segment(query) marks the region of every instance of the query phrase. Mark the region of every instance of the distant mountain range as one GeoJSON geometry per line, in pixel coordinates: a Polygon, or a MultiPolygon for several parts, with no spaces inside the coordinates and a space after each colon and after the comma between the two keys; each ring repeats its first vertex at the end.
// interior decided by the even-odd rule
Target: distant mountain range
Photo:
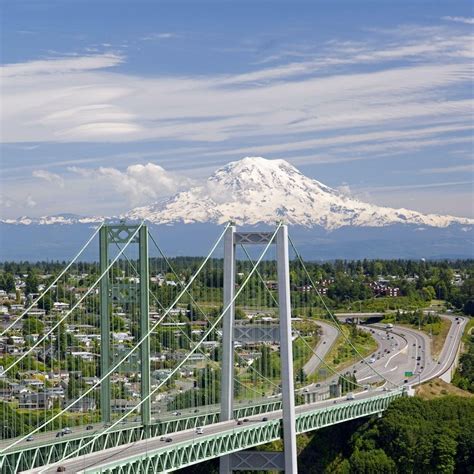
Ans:
{"type": "MultiPolygon", "coordinates": [[[[304,247],[308,258],[416,257],[437,258],[473,257],[473,231],[474,219],[422,213],[405,209],[394,209],[365,203],[306,176],[284,160],[269,160],[258,157],[249,157],[228,164],[211,175],[204,184],[179,193],[161,202],[133,209],[121,215],[109,217],[97,216],[83,217],[70,214],[32,218],[6,219],[0,221],[2,244],[1,259],[42,258],[66,258],[57,254],[60,244],[48,246],[46,241],[38,247],[38,233],[51,242],[52,236],[62,234],[78,235],[78,228],[90,230],[91,225],[110,220],[144,221],[157,227],[159,235],[170,234],[170,254],[200,254],[206,250],[192,248],[181,239],[199,230],[203,237],[203,243],[212,238],[214,227],[232,221],[241,226],[267,227],[279,220],[287,222],[304,247]],[[24,241],[28,251],[18,245],[19,241],[24,241]],[[35,249],[42,253],[34,258],[35,249]],[[173,232],[177,238],[171,238],[173,232]]],[[[69,238],[62,242],[67,246],[69,238]]]]}

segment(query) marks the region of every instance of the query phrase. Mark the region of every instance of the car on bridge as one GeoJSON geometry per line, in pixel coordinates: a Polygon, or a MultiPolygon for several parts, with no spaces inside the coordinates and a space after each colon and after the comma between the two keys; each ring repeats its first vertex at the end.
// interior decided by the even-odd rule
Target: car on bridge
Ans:
{"type": "Polygon", "coordinates": [[[197,427],[196,430],[196,434],[199,434],[200,435],[204,433],[204,431],[202,427],[197,427]]]}

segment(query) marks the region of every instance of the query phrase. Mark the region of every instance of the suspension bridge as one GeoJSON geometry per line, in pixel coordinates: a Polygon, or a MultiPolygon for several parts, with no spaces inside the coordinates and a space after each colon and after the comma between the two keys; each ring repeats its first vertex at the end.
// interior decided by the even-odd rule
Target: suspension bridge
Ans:
{"type": "MultiPolygon", "coordinates": [[[[63,270],[46,278],[41,293],[25,304],[25,309],[3,327],[0,337],[7,342],[20,341],[21,350],[13,350],[3,357],[2,387],[11,387],[10,396],[2,398],[2,439],[0,443],[1,473],[25,472],[124,473],[169,472],[218,457],[222,474],[240,470],[278,470],[297,473],[296,435],[346,421],[382,413],[392,401],[407,394],[404,376],[413,381],[437,375],[445,366],[438,367],[425,352],[425,367],[403,375],[368,359],[327,306],[316,280],[289,236],[287,226],[280,223],[270,232],[242,231],[229,223],[202,259],[183,257],[170,259],[144,223],[130,225],[123,222],[101,225],[63,270]],[[333,344],[326,344],[315,316],[326,318],[323,323],[350,348],[353,363],[364,376],[362,381],[346,370],[339,373],[327,357],[333,344]],[[254,451],[250,449],[282,438],[283,452],[254,451]],[[83,264],[82,255],[92,248],[98,251],[96,263],[83,264]]],[[[395,362],[411,353],[410,335],[399,333],[390,344],[400,347],[391,357],[395,362]]],[[[444,363],[448,367],[453,351],[448,346],[444,363]]],[[[455,342],[460,336],[462,326],[452,328],[455,342]]]]}

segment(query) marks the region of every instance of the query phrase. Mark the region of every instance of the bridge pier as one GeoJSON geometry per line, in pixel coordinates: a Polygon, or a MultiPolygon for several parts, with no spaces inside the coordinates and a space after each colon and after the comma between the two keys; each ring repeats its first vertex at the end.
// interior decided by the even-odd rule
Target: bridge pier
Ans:
{"type": "MultiPolygon", "coordinates": [[[[108,271],[100,281],[100,373],[102,378],[110,370],[112,363],[110,348],[111,342],[111,314],[113,302],[132,303],[139,304],[139,341],[147,334],[149,329],[149,266],[148,243],[148,228],[142,224],[131,243],[138,245],[139,258],[137,272],[139,279],[139,290],[124,287],[128,285],[111,281],[108,271]],[[121,293],[125,288],[126,296],[121,293]]],[[[99,236],[100,248],[100,270],[103,274],[109,266],[109,246],[127,243],[131,237],[137,230],[137,225],[116,224],[118,225],[104,225],[100,230],[99,236]]],[[[149,337],[142,342],[139,353],[140,357],[141,393],[143,398],[150,393],[150,350],[149,337]]],[[[111,395],[110,376],[106,376],[100,386],[100,405],[102,421],[108,424],[111,420],[111,395]]],[[[149,397],[141,406],[141,419],[144,426],[149,426],[151,421],[151,401],[149,397]]]]}
{"type": "MultiPolygon", "coordinates": [[[[291,314],[288,238],[288,229],[286,225],[279,227],[276,238],[277,262],[279,311],[279,327],[282,388],[283,433],[284,443],[284,469],[286,474],[297,474],[296,428],[294,390],[291,314]]],[[[220,421],[227,421],[232,419],[233,411],[234,347],[233,343],[234,309],[235,304],[231,304],[224,315],[223,322],[221,402],[221,414],[220,421]]],[[[224,309],[232,302],[235,294],[235,243],[250,244],[268,244],[273,234],[268,232],[236,232],[235,227],[231,225],[226,232],[224,243],[224,309]]],[[[220,457],[220,474],[230,474],[232,470],[232,460],[230,455],[220,457]]]]}
{"type": "Polygon", "coordinates": [[[277,258],[278,292],[280,323],[280,346],[281,368],[283,430],[284,448],[284,462],[286,474],[297,474],[296,427],[294,389],[293,362],[292,343],[291,312],[289,266],[288,237],[288,227],[285,225],[281,226],[277,234],[277,258]]]}
{"type": "MultiPolygon", "coordinates": [[[[230,303],[232,302],[235,294],[235,243],[234,239],[235,231],[235,226],[229,226],[224,237],[223,300],[224,308],[229,307],[225,313],[223,319],[222,342],[222,361],[221,384],[221,398],[220,402],[221,408],[220,421],[227,421],[233,418],[234,369],[234,349],[233,334],[235,305],[230,303]]],[[[231,460],[230,455],[220,457],[220,474],[231,474],[231,460]]]]}
{"type": "MultiPolygon", "coordinates": [[[[101,336],[100,343],[100,373],[101,377],[108,372],[110,365],[110,339],[111,323],[110,319],[109,276],[105,275],[100,282],[100,332],[101,336]]],[[[106,377],[102,382],[100,386],[100,409],[102,422],[109,423],[111,419],[111,396],[110,377],[106,377]]],[[[101,274],[105,272],[109,264],[108,248],[109,246],[109,230],[108,226],[104,226],[99,230],[100,262],[100,270],[101,274]]]]}

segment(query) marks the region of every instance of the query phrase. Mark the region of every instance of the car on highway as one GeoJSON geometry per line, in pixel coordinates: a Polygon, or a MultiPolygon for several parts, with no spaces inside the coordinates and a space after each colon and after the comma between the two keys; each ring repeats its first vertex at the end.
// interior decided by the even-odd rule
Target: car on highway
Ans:
{"type": "Polygon", "coordinates": [[[349,392],[346,396],[346,400],[354,400],[355,398],[354,394],[351,392],[349,392]]]}
{"type": "Polygon", "coordinates": [[[86,430],[93,430],[94,426],[93,428],[93,425],[87,425],[86,428],[86,430]]]}
{"type": "Polygon", "coordinates": [[[241,420],[237,420],[237,425],[242,425],[243,423],[243,421],[241,420]]]}
{"type": "Polygon", "coordinates": [[[171,437],[167,437],[165,440],[165,442],[172,442],[172,438],[171,437]]]}
{"type": "Polygon", "coordinates": [[[165,441],[165,437],[163,436],[162,435],[159,439],[159,441],[165,441]]]}
{"type": "Polygon", "coordinates": [[[263,422],[268,421],[268,417],[263,417],[262,420],[263,422]]]}
{"type": "Polygon", "coordinates": [[[28,442],[30,442],[34,440],[34,437],[31,435],[27,437],[26,440],[28,442]]]}
{"type": "Polygon", "coordinates": [[[243,422],[249,422],[249,419],[248,418],[244,418],[243,422]]]}
{"type": "Polygon", "coordinates": [[[196,430],[196,434],[200,435],[204,433],[204,431],[202,427],[197,427],[196,430]]]}
{"type": "Polygon", "coordinates": [[[56,472],[66,472],[66,470],[65,466],[58,466],[56,470],[56,472]]]}
{"type": "Polygon", "coordinates": [[[372,359],[371,357],[369,361],[372,365],[373,362],[374,364],[376,360],[373,356],[372,359]]]}
{"type": "Polygon", "coordinates": [[[66,428],[62,428],[64,429],[62,430],[64,434],[71,434],[72,432],[71,428],[67,427],[64,427],[66,428]]]}

